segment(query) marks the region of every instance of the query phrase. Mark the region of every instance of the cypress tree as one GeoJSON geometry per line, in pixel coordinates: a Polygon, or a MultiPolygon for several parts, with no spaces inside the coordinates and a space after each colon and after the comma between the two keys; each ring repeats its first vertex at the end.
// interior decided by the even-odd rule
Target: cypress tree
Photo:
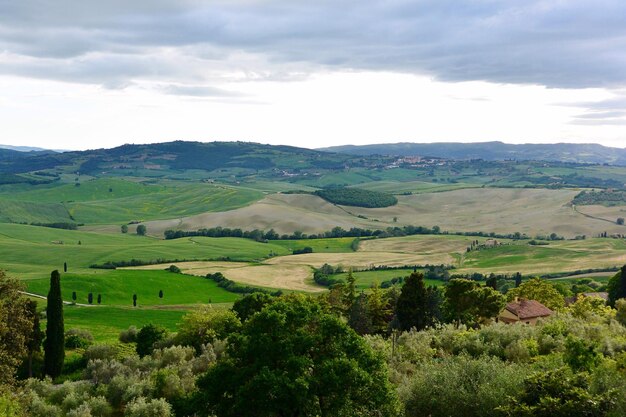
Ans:
{"type": "Polygon", "coordinates": [[[46,337],[44,345],[44,372],[53,378],[58,377],[61,373],[64,361],[65,354],[64,347],[64,331],[63,306],[60,283],[60,275],[57,269],[51,273],[50,288],[47,298],[47,308],[46,310],[47,316],[46,337]]]}
{"type": "Polygon", "coordinates": [[[77,299],[77,295],[75,291],[73,291],[72,294],[72,300],[75,302],[77,299]]]}
{"type": "Polygon", "coordinates": [[[517,272],[515,275],[515,288],[519,287],[521,285],[522,281],[522,277],[521,273],[517,272]]]}
{"type": "Polygon", "coordinates": [[[32,332],[28,341],[28,357],[27,359],[28,375],[29,378],[33,377],[33,358],[36,353],[40,352],[41,348],[41,344],[43,339],[43,334],[40,328],[39,314],[37,312],[37,302],[28,299],[26,306],[29,313],[33,318],[33,328],[32,332]]]}
{"type": "Polygon", "coordinates": [[[101,294],[98,294],[97,301],[98,304],[101,304],[102,299],[101,294]]]}
{"type": "Polygon", "coordinates": [[[91,304],[93,303],[93,295],[92,293],[88,293],[88,303],[91,304]]]}
{"type": "Polygon", "coordinates": [[[626,298],[626,265],[624,265],[617,274],[612,277],[609,281],[607,287],[609,298],[609,306],[614,307],[617,300],[622,298],[626,298]]]}
{"type": "Polygon", "coordinates": [[[67,272],[67,262],[64,262],[64,272],[67,272]]]}
{"type": "Polygon", "coordinates": [[[160,290],[159,293],[159,298],[161,298],[162,300],[163,296],[163,290],[160,290]]]}
{"type": "Polygon", "coordinates": [[[497,285],[497,277],[492,273],[486,281],[486,286],[490,287],[495,290],[497,291],[498,290],[497,285]]]}
{"type": "Polygon", "coordinates": [[[137,305],[137,295],[135,294],[133,294],[133,306],[136,307],[137,305]]]}
{"type": "Polygon", "coordinates": [[[352,305],[352,307],[349,312],[348,323],[358,334],[362,335],[369,334],[373,332],[372,320],[371,320],[367,297],[363,292],[356,299],[352,305]]]}
{"type": "Polygon", "coordinates": [[[396,307],[396,314],[399,324],[401,330],[409,330],[414,327],[419,331],[423,329],[428,325],[427,312],[428,299],[427,292],[424,282],[424,277],[422,273],[414,272],[406,279],[401,291],[396,307]]]}
{"type": "Polygon", "coordinates": [[[626,298],[626,265],[623,265],[620,271],[620,293],[618,298],[626,298]]]}

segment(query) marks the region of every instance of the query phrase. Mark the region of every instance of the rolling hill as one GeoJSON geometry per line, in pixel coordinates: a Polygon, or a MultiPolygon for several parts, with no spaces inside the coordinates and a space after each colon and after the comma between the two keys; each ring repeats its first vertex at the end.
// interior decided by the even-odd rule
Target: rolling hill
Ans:
{"type": "Polygon", "coordinates": [[[509,144],[496,141],[494,142],[470,143],[398,143],[363,145],[359,146],[353,145],[337,146],[318,149],[324,151],[360,155],[384,155],[407,156],[417,155],[452,159],[515,160],[533,160],[599,164],[626,165],[626,149],[606,147],[598,144],[574,144],[568,143],[546,144],[509,144]]]}

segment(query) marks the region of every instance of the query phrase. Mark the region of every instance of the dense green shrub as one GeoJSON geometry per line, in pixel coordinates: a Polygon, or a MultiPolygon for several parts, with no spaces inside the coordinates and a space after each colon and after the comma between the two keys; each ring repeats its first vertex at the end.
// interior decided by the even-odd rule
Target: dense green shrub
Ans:
{"type": "Polygon", "coordinates": [[[155,343],[159,342],[165,338],[167,332],[166,329],[160,326],[152,324],[144,325],[137,334],[136,349],[137,354],[141,357],[151,354],[153,352],[155,343]]]}
{"type": "Polygon", "coordinates": [[[147,399],[143,397],[138,397],[129,403],[126,407],[124,415],[126,417],[168,417],[172,416],[172,407],[163,399],[147,399]]]}
{"type": "Polygon", "coordinates": [[[460,416],[467,417],[495,417],[500,415],[496,408],[505,405],[508,396],[516,396],[523,390],[522,380],[529,371],[527,367],[502,361],[496,358],[472,358],[462,355],[435,361],[431,360],[418,364],[413,371],[410,382],[400,387],[400,397],[405,406],[406,417],[419,417],[423,416],[440,417],[460,416]]]}
{"type": "Polygon", "coordinates": [[[201,347],[218,339],[224,339],[241,329],[241,322],[235,313],[230,310],[218,310],[214,309],[209,306],[205,306],[188,313],[183,317],[175,339],[176,343],[186,346],[191,346],[200,351],[201,347]]]}
{"type": "Polygon", "coordinates": [[[138,330],[135,326],[131,326],[126,330],[121,331],[119,337],[119,341],[123,343],[133,343],[137,341],[137,338],[138,330]]]}
{"type": "Polygon", "coordinates": [[[332,203],[337,204],[351,206],[371,208],[381,208],[395,205],[398,201],[396,197],[390,194],[386,193],[355,188],[337,187],[335,188],[328,188],[315,191],[316,195],[332,203]]]}
{"type": "Polygon", "coordinates": [[[93,335],[89,331],[82,329],[78,329],[74,328],[69,330],[65,333],[65,348],[85,348],[89,346],[93,343],[93,335]]]}

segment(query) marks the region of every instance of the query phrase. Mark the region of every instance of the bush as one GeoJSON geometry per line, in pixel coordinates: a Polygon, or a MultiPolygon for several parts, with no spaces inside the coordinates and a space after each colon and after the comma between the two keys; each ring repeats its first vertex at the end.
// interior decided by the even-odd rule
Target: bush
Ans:
{"type": "Polygon", "coordinates": [[[88,361],[91,360],[99,359],[103,360],[116,358],[120,350],[116,346],[109,344],[96,344],[87,348],[83,354],[83,358],[88,361]]]}
{"type": "Polygon", "coordinates": [[[126,417],[168,417],[172,416],[172,409],[170,404],[163,399],[149,399],[147,400],[143,397],[139,397],[130,402],[126,407],[124,415],[126,417]]]}
{"type": "Polygon", "coordinates": [[[86,348],[92,344],[93,344],[93,338],[92,334],[88,331],[83,329],[78,329],[74,328],[69,330],[65,334],[65,347],[71,349],[82,348],[86,348]]]}
{"type": "Polygon", "coordinates": [[[19,417],[24,416],[23,411],[19,403],[16,399],[11,398],[11,394],[4,394],[0,393],[0,417],[19,417]]]}
{"type": "Polygon", "coordinates": [[[149,324],[141,328],[137,335],[137,342],[136,350],[137,354],[141,357],[151,354],[153,352],[155,343],[159,341],[164,339],[167,333],[166,329],[160,326],[152,324],[149,324]]]}
{"type": "Polygon", "coordinates": [[[137,340],[138,329],[134,326],[131,326],[126,330],[121,331],[119,337],[119,341],[123,343],[135,343],[137,340]]]}
{"type": "Polygon", "coordinates": [[[505,405],[508,396],[515,396],[522,390],[522,380],[529,370],[520,365],[503,362],[496,358],[483,357],[475,359],[464,356],[458,356],[439,360],[431,360],[418,365],[408,384],[400,387],[400,396],[405,405],[407,417],[420,416],[445,417],[463,415],[463,417],[491,417],[500,416],[497,407],[505,405]]]}
{"type": "Polygon", "coordinates": [[[313,249],[311,247],[307,246],[306,247],[299,249],[293,249],[292,251],[292,255],[313,253],[313,249]]]}
{"type": "Polygon", "coordinates": [[[173,273],[181,273],[182,271],[181,272],[180,268],[175,265],[170,265],[166,270],[173,273]]]}
{"type": "Polygon", "coordinates": [[[177,342],[186,346],[193,346],[199,351],[202,345],[213,342],[217,339],[224,339],[241,328],[241,323],[235,312],[228,310],[216,310],[210,307],[205,306],[186,314],[182,319],[176,339],[177,342]]]}
{"type": "Polygon", "coordinates": [[[618,299],[615,304],[615,307],[617,311],[615,317],[618,322],[624,326],[626,326],[626,299],[618,299]]]}

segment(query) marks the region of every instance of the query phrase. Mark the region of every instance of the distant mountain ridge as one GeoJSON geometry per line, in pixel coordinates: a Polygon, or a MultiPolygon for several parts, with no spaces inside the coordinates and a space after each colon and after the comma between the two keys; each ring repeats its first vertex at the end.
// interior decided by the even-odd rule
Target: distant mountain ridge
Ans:
{"type": "Polygon", "coordinates": [[[566,162],[619,165],[626,166],[626,148],[614,148],[596,144],[577,144],[567,143],[545,144],[508,144],[497,141],[492,142],[466,143],[449,142],[433,143],[411,143],[407,142],[386,144],[356,145],[347,145],[322,148],[317,150],[355,155],[366,155],[427,156],[451,159],[518,160],[530,160],[566,162]]]}
{"type": "Polygon", "coordinates": [[[435,143],[427,144],[405,143],[356,146],[342,146],[316,150],[283,145],[269,145],[250,142],[202,142],[175,141],[163,143],[143,144],[129,144],[109,149],[99,149],[58,153],[51,151],[32,151],[26,152],[0,148],[0,173],[17,174],[54,169],[60,172],[98,175],[141,175],[149,171],[149,175],[162,175],[182,172],[188,170],[197,170],[221,172],[232,171],[232,175],[253,175],[262,172],[280,176],[287,176],[306,171],[313,175],[320,170],[342,170],[358,167],[368,168],[386,166],[396,162],[397,157],[419,155],[455,160],[479,159],[492,161],[503,160],[517,160],[620,165],[626,166],[626,149],[611,148],[598,145],[559,144],[547,145],[511,145],[500,142],[476,143],[435,143]]]}
{"type": "Polygon", "coordinates": [[[38,147],[24,146],[20,146],[6,145],[0,144],[0,149],[6,149],[21,152],[66,152],[63,150],[55,150],[42,148],[38,147]]]}
{"type": "Polygon", "coordinates": [[[346,161],[355,158],[350,155],[316,151],[311,149],[280,145],[270,145],[248,142],[200,142],[175,141],[171,142],[147,144],[129,144],[109,149],[99,149],[59,153],[51,152],[22,152],[6,149],[0,149],[0,172],[16,174],[59,167],[73,166],[75,171],[85,174],[100,174],[104,172],[134,171],[143,169],[156,170],[173,170],[178,171],[198,169],[210,171],[220,169],[267,170],[320,168],[341,169],[346,161]]]}

